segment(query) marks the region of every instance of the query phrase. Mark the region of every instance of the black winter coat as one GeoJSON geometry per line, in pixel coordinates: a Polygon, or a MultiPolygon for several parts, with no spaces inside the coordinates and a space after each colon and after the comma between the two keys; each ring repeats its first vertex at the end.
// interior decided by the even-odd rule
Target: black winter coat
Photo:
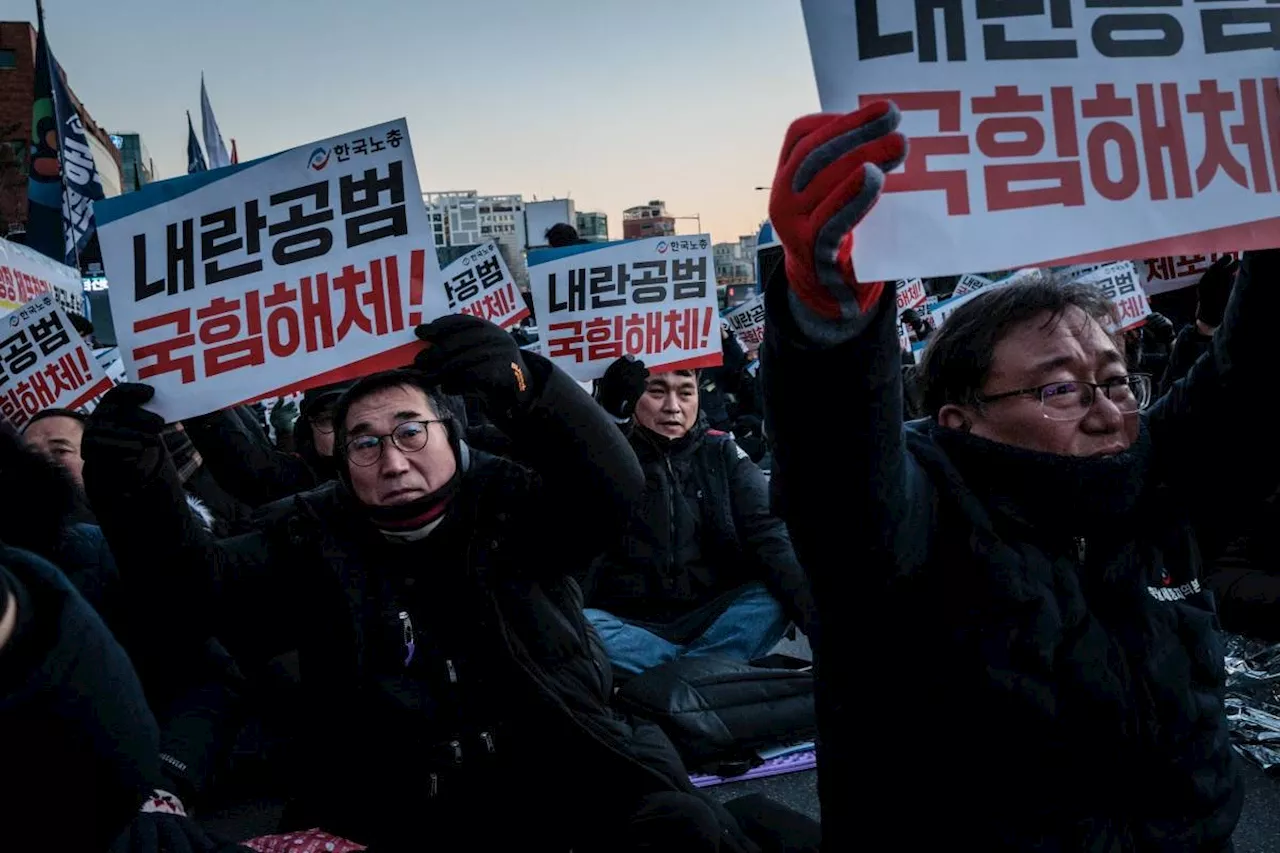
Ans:
{"type": "Polygon", "coordinates": [[[5,738],[3,769],[6,779],[0,801],[4,849],[102,851],[133,819],[159,771],[157,727],[127,655],[97,615],[56,568],[35,555],[0,545],[0,614],[9,590],[17,597],[18,612],[17,630],[0,652],[0,730],[5,738]]]}
{"type": "MultiPolygon", "coordinates": [[[[204,466],[223,489],[236,499],[253,508],[314,488],[328,478],[318,474],[300,455],[283,452],[271,446],[265,435],[236,410],[223,410],[186,421],[186,430],[204,460],[204,466]]],[[[301,418],[294,428],[301,435],[310,433],[309,423],[301,418]]],[[[307,441],[299,441],[301,446],[311,447],[308,434],[307,441]]]]}
{"type": "MultiPolygon", "coordinates": [[[[396,550],[373,529],[352,499],[336,482],[296,497],[291,508],[274,507],[256,533],[217,542],[169,507],[178,490],[171,469],[118,495],[102,522],[110,537],[130,544],[139,539],[136,518],[150,519],[142,551],[114,547],[124,571],[150,571],[157,593],[191,632],[217,628],[236,658],[258,660],[297,647],[310,717],[297,721],[307,756],[293,821],[392,849],[417,849],[444,820],[459,831],[520,833],[537,847],[538,831],[516,816],[517,810],[546,806],[541,818],[562,828],[586,826],[615,805],[653,791],[693,791],[676,752],[658,728],[633,724],[610,710],[611,673],[601,644],[584,619],[580,589],[566,574],[589,560],[620,527],[642,477],[634,456],[609,418],[568,377],[537,356],[525,355],[539,397],[526,412],[501,426],[521,447],[522,458],[539,459],[541,475],[509,461],[475,452],[442,524],[422,542],[396,550]],[[497,786],[484,798],[452,799],[467,775],[487,761],[495,761],[497,786]],[[455,692],[467,706],[456,746],[463,759],[456,766],[442,727],[456,713],[455,692]],[[409,656],[401,611],[431,640],[409,656]]],[[[732,818],[722,813],[729,840],[739,838],[732,818]]]]}
{"type": "MultiPolygon", "coordinates": [[[[1244,794],[1223,713],[1223,652],[1211,595],[1204,588],[1198,534],[1272,491],[1280,477],[1279,445],[1265,436],[1251,441],[1237,430],[1275,357],[1269,326],[1279,302],[1280,252],[1249,254],[1211,352],[1142,416],[1147,441],[1135,446],[1137,479],[1112,492],[1074,487],[1053,462],[1033,453],[996,475],[949,452],[970,444],[933,426],[904,431],[900,359],[889,287],[859,335],[823,346],[802,332],[793,316],[785,272],[779,270],[767,288],[768,319],[763,367],[769,428],[775,440],[774,497],[813,585],[824,628],[816,655],[825,845],[853,850],[871,826],[905,828],[907,846],[927,850],[961,843],[985,851],[1227,851],[1244,794]],[[1042,494],[1058,497],[1055,511],[996,492],[1006,481],[1036,482],[1042,494]],[[841,428],[843,450],[833,454],[826,436],[834,423],[841,428]],[[1095,511],[1123,501],[1112,519],[1095,511]]],[[[992,458],[1018,454],[990,447],[992,458]]]]}
{"type": "Polygon", "coordinates": [[[793,551],[784,524],[770,513],[767,482],[760,470],[727,434],[710,429],[703,415],[686,436],[673,442],[636,425],[628,434],[645,473],[645,494],[633,511],[625,534],[595,560],[587,585],[588,605],[648,626],[674,643],[687,643],[701,634],[731,603],[734,592],[752,581],[764,582],[789,615],[804,630],[809,630],[814,610],[808,583],[793,551]]]}

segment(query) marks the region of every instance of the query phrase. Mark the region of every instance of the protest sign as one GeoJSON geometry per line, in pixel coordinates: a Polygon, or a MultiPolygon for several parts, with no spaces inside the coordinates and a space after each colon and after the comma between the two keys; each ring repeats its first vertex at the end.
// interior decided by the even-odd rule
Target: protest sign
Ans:
{"type": "Polygon", "coordinates": [[[113,384],[98,365],[90,348],[77,333],[68,316],[51,293],[44,293],[0,319],[0,418],[19,430],[37,413],[48,408],[79,409],[104,393],[113,384]]]}
{"type": "Polygon", "coordinates": [[[712,366],[722,362],[721,339],[717,325],[717,299],[711,243],[708,234],[689,237],[659,237],[636,240],[588,244],[530,252],[528,258],[534,311],[539,323],[542,352],[579,381],[599,378],[613,361],[627,353],[643,360],[651,372],[712,366]]]}
{"type": "Polygon", "coordinates": [[[924,283],[920,278],[899,280],[896,285],[897,305],[897,314],[901,315],[905,310],[917,308],[925,304],[927,295],[924,283]]]}
{"type": "Polygon", "coordinates": [[[953,296],[961,296],[976,290],[979,290],[991,284],[993,280],[977,275],[967,273],[961,276],[953,292],[953,296]]]}
{"type": "Polygon", "coordinates": [[[759,294],[726,313],[722,318],[722,324],[727,331],[735,335],[743,348],[749,350],[757,348],[763,342],[764,334],[765,308],[763,294],[759,294]]]}
{"type": "Polygon", "coordinates": [[[118,343],[129,379],[154,384],[157,393],[149,407],[171,421],[259,398],[275,396],[408,363],[417,347],[413,327],[449,312],[441,281],[433,234],[421,197],[406,124],[400,119],[248,162],[157,183],[95,205],[118,343]]]}
{"type": "Polygon", "coordinates": [[[1238,258],[1239,253],[1230,252],[1190,255],[1184,255],[1145,259],[1137,265],[1142,276],[1141,284],[1148,296],[1176,290],[1196,285],[1205,272],[1220,258],[1226,253],[1238,258]]]}
{"type": "Polygon", "coordinates": [[[64,311],[85,315],[83,281],[78,270],[55,261],[25,246],[0,238],[0,317],[44,293],[51,293],[64,311]]]}
{"type": "Polygon", "coordinates": [[[859,227],[853,266],[864,280],[952,274],[963,271],[1280,246],[1277,194],[1280,190],[1280,88],[1276,83],[1277,11],[1262,3],[1096,2],[1089,0],[972,3],[959,0],[802,0],[822,110],[846,113],[874,100],[890,99],[900,108],[911,149],[903,166],[887,178],[884,197],[859,227]]]}
{"type": "Polygon", "coordinates": [[[1032,267],[1017,270],[1006,277],[997,281],[991,281],[977,275],[967,275],[962,277],[961,282],[968,278],[972,284],[966,293],[959,293],[959,286],[953,293],[952,297],[935,303],[931,306],[929,315],[934,328],[938,328],[956,309],[987,290],[996,287],[1002,287],[1022,281],[1031,276],[1040,275],[1040,270],[1032,267]],[[979,279],[986,282],[982,287],[973,287],[972,282],[979,279]]]}
{"type": "Polygon", "coordinates": [[[1142,325],[1152,312],[1140,282],[1138,272],[1133,262],[1126,261],[1103,266],[1072,280],[1097,286],[1116,308],[1118,316],[1117,323],[1109,331],[1127,331],[1142,325]]]}
{"type": "Polygon", "coordinates": [[[471,314],[505,328],[517,324],[530,314],[529,310],[496,244],[489,242],[456,259],[441,272],[450,313],[471,314]]]}

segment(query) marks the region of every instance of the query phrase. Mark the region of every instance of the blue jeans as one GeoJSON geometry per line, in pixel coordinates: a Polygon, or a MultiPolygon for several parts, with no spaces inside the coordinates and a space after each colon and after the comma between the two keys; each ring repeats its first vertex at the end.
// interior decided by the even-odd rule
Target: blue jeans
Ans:
{"type": "Polygon", "coordinates": [[[645,629],[629,623],[603,610],[588,608],[583,611],[601,637],[613,667],[620,672],[635,675],[683,656],[718,655],[738,660],[749,661],[764,657],[778,643],[790,624],[780,605],[760,582],[744,585],[742,592],[702,635],[685,646],[674,644],[645,629]]]}

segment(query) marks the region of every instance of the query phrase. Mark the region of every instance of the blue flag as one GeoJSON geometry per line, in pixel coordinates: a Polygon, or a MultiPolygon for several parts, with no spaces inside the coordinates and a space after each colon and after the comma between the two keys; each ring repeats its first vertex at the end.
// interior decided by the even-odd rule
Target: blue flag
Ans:
{"type": "Polygon", "coordinates": [[[50,52],[49,57],[52,65],[51,88],[55,113],[59,126],[63,186],[62,199],[62,219],[66,264],[78,268],[79,255],[86,248],[96,229],[92,202],[104,199],[103,190],[82,121],[67,92],[62,70],[50,52]]]}
{"type": "Polygon", "coordinates": [[[26,243],[33,249],[59,262],[64,261],[65,253],[61,207],[62,178],[59,157],[59,141],[58,124],[53,101],[50,70],[53,66],[43,24],[42,9],[38,3],[39,28],[36,52],[36,63],[32,110],[30,154],[28,166],[28,218],[26,228],[26,243]]]}
{"type": "Polygon", "coordinates": [[[195,134],[190,114],[188,110],[187,114],[189,131],[188,142],[188,174],[206,171],[207,167],[205,159],[198,140],[195,134]]]}

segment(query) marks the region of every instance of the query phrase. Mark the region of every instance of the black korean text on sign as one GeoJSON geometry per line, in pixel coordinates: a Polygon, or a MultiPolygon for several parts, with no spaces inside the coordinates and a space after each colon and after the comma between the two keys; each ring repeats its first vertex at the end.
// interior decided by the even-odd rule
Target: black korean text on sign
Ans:
{"type": "Polygon", "coordinates": [[[1190,0],[976,0],[974,17],[967,19],[964,0],[854,0],[858,57],[864,60],[915,53],[920,63],[967,61],[966,24],[981,27],[984,60],[1009,61],[1080,58],[1079,39],[1088,38],[1099,55],[1110,58],[1174,57],[1198,37],[1206,54],[1280,49],[1280,11],[1275,0],[1197,0],[1201,33],[1188,33],[1175,13],[1159,10],[1183,8],[1190,0]],[[909,6],[914,10],[914,30],[886,30],[883,23],[887,12],[909,6]],[[1017,26],[1024,33],[1029,25],[1038,35],[1014,37],[1010,31],[1017,26]]]}
{"type": "Polygon", "coordinates": [[[562,284],[556,272],[549,275],[549,300],[551,312],[594,310],[624,306],[629,303],[642,306],[667,301],[669,295],[676,300],[705,298],[708,286],[706,255],[695,257],[633,262],[606,266],[569,269],[562,284]]]}
{"type": "Polygon", "coordinates": [[[333,234],[322,224],[334,220],[334,214],[330,207],[330,186],[328,181],[322,181],[271,195],[269,204],[274,208],[287,206],[287,218],[272,223],[268,233],[273,237],[278,237],[273,246],[272,255],[274,262],[281,266],[308,260],[328,254],[333,245],[333,234]]]}
{"type": "Polygon", "coordinates": [[[135,335],[164,329],[171,333],[164,339],[135,347],[131,352],[141,380],[168,373],[177,373],[183,384],[265,364],[266,352],[283,359],[302,349],[309,353],[338,346],[354,330],[381,335],[421,323],[425,256],[421,249],[410,253],[409,306],[401,298],[400,267],[397,256],[374,259],[365,266],[344,265],[335,275],[325,272],[299,277],[295,283],[280,282],[232,296],[213,296],[204,305],[155,315],[133,322],[135,335]],[[334,312],[333,294],[342,296],[340,313],[334,312]]]}
{"type": "MultiPolygon", "coordinates": [[[[165,275],[152,281],[147,266],[147,234],[134,235],[135,302],[163,294],[173,295],[195,289],[197,264],[203,263],[204,284],[216,284],[263,271],[262,246],[264,230],[274,240],[271,251],[273,263],[281,267],[325,256],[333,249],[333,231],[325,225],[335,219],[330,181],[320,181],[272,194],[265,204],[257,200],[200,216],[198,236],[193,218],[165,226],[165,275]]],[[[408,234],[402,161],[393,161],[385,177],[380,177],[377,168],[339,178],[338,186],[347,249],[390,237],[408,234]]]]}
{"type": "MultiPolygon", "coordinates": [[[[266,217],[259,215],[259,201],[253,200],[246,203],[243,208],[243,237],[239,225],[239,208],[233,207],[203,215],[200,220],[201,234],[201,258],[204,263],[205,284],[215,284],[242,276],[263,271],[263,260],[253,258],[261,253],[261,235],[267,224],[266,217]],[[219,260],[227,255],[242,253],[250,258],[241,263],[219,260]]],[[[135,236],[135,263],[138,243],[139,238],[135,236]]]]}
{"type": "Polygon", "coordinates": [[[346,174],[339,179],[339,191],[342,215],[345,221],[346,247],[352,248],[389,237],[406,235],[408,231],[403,174],[403,161],[397,160],[388,164],[388,173],[385,178],[379,177],[376,169],[365,170],[361,178],[346,174]],[[385,207],[382,200],[384,195],[388,198],[385,207]]]}
{"type": "Polygon", "coordinates": [[[995,87],[992,94],[969,98],[969,111],[980,119],[972,138],[962,131],[966,100],[958,90],[863,96],[863,104],[887,96],[905,111],[935,112],[939,135],[915,134],[903,167],[886,178],[887,192],[942,191],[949,215],[962,216],[972,213],[968,171],[961,169],[929,170],[930,156],[969,154],[974,147],[988,159],[982,168],[987,210],[996,211],[1051,206],[1084,206],[1087,186],[1107,201],[1125,201],[1144,189],[1151,199],[1188,198],[1219,180],[1229,180],[1262,195],[1280,189],[1280,146],[1268,154],[1265,137],[1280,138],[1280,82],[1275,78],[1241,79],[1234,88],[1222,88],[1216,79],[1200,80],[1193,91],[1176,83],[1142,83],[1122,91],[1116,84],[1053,87],[1048,95],[1023,92],[1017,85],[995,87]],[[1198,163],[1191,162],[1182,122],[1201,120],[1207,145],[1198,163]],[[1116,151],[1115,166],[1108,168],[1107,149],[1116,151]],[[1036,159],[1050,146],[1055,160],[1036,159]]]}

